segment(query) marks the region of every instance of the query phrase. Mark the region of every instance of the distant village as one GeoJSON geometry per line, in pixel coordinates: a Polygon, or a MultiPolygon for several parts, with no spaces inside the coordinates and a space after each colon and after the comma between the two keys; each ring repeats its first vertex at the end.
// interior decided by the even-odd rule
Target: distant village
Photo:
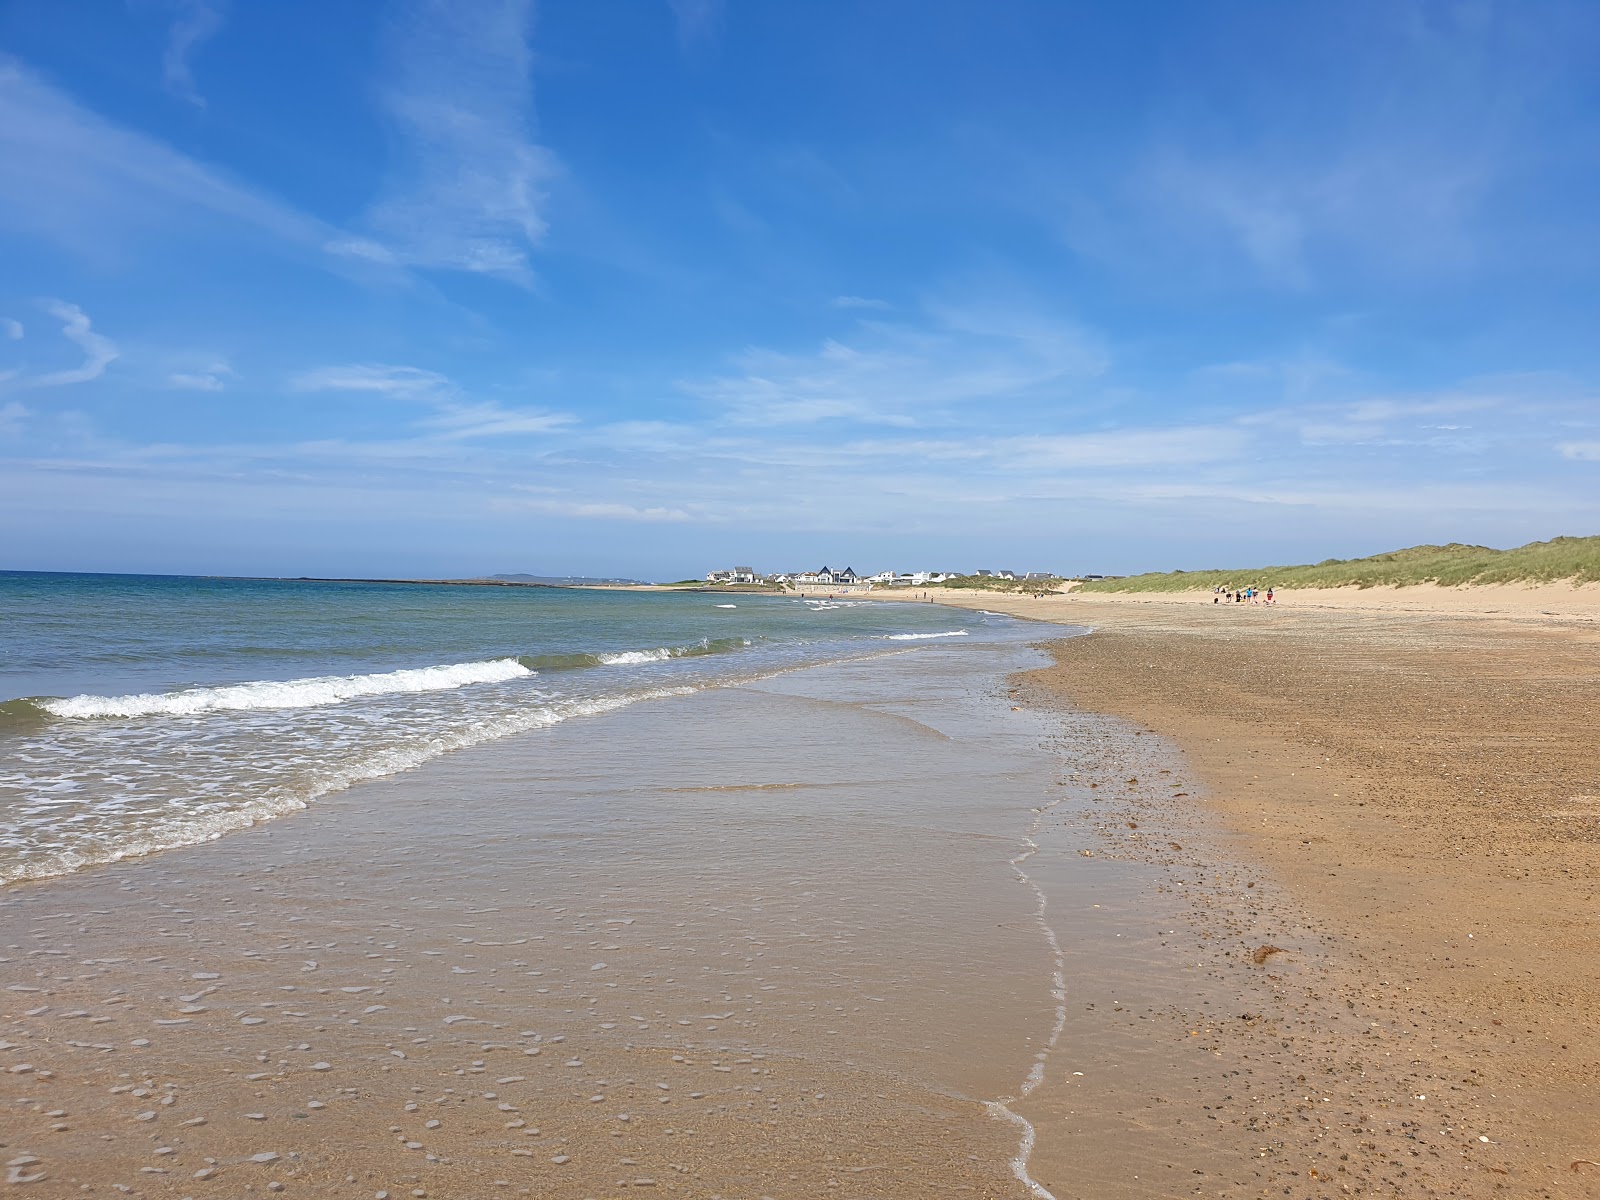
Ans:
{"type": "MultiPolygon", "coordinates": [[[[888,587],[919,587],[944,584],[957,579],[987,578],[999,581],[1052,582],[1065,577],[1052,572],[982,569],[966,572],[932,571],[903,572],[883,571],[868,575],[859,574],[849,567],[835,569],[825,565],[813,571],[761,573],[746,565],[708,572],[704,577],[706,584],[763,585],[787,588],[814,587],[847,588],[888,587]]],[[[1104,578],[1098,575],[1085,575],[1077,578],[1088,580],[1104,578]]]]}

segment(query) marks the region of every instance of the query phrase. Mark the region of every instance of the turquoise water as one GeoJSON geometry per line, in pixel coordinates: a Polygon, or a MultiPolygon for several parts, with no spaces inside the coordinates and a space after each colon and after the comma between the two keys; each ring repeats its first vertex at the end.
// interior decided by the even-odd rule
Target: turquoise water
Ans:
{"type": "Polygon", "coordinates": [[[0,883],[49,876],[133,855],[194,843],[304,808],[321,795],[488,741],[601,715],[643,699],[738,683],[813,664],[964,641],[1021,641],[1027,628],[1007,617],[907,603],[734,595],[0,572],[0,883]]]}

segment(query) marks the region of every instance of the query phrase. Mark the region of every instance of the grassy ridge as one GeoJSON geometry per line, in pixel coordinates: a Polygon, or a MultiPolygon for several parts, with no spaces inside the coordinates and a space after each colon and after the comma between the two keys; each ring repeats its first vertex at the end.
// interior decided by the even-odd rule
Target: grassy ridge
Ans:
{"type": "Polygon", "coordinates": [[[1460,544],[1418,546],[1359,559],[1326,561],[1312,565],[1282,566],[1146,574],[1084,584],[1078,590],[1086,592],[1169,592],[1211,589],[1219,585],[1297,588],[1404,586],[1429,583],[1451,586],[1568,581],[1579,583],[1600,581],[1600,536],[1556,538],[1507,550],[1460,544]]]}

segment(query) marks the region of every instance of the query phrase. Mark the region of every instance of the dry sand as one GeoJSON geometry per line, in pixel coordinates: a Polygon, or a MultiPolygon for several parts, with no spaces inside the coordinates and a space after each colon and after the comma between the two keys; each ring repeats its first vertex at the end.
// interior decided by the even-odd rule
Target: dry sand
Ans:
{"type": "MultiPolygon", "coordinates": [[[[1077,1142],[1121,1136],[1167,1170],[1195,1161],[1195,1194],[1600,1196],[1600,1124],[1600,926],[1596,874],[1600,859],[1600,591],[1568,588],[1422,589],[1289,593],[1280,606],[1212,605],[1209,597],[949,595],[942,601],[1095,627],[1094,635],[1054,643],[1058,666],[1024,677],[1020,692],[1033,702],[1116,714],[1175,741],[1203,787],[1134,779],[1105,800],[1102,851],[1187,871],[1190,927],[1216,949],[1206,979],[1160,1001],[1136,1035],[1147,1064],[1125,1084],[1118,1118],[1101,1113],[1077,1142]],[[1275,1165],[1270,1179],[1248,1177],[1250,1159],[1275,1165]],[[1255,964],[1251,944],[1281,947],[1255,964]]],[[[1074,1143],[1071,1113],[1040,1113],[1041,1170],[1074,1143]]],[[[1124,1176],[1096,1194],[1186,1194],[1127,1190],[1124,1176]]]]}
{"type": "MultiPolygon", "coordinates": [[[[1330,609],[1349,611],[1498,617],[1508,619],[1563,617],[1574,619],[1600,619],[1600,584],[1571,585],[1564,584],[1515,584],[1466,587],[1449,587],[1427,584],[1398,587],[1295,589],[1279,593],[1280,607],[1291,607],[1299,611],[1330,609]]],[[[1212,594],[1208,591],[1180,593],[1070,593],[1045,598],[1045,603],[1150,604],[1158,605],[1212,603],[1212,594]]]]}

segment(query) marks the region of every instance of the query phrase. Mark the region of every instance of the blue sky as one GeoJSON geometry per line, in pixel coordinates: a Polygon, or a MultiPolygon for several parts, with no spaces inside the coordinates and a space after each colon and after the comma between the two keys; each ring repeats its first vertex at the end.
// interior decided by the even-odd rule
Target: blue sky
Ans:
{"type": "Polygon", "coordinates": [[[0,568],[444,576],[514,570],[675,577],[725,565],[1128,570],[1322,559],[1448,539],[1501,545],[1600,530],[1600,12],[1584,0],[1171,3],[677,0],[306,3],[295,0],[0,1],[0,568]]]}

